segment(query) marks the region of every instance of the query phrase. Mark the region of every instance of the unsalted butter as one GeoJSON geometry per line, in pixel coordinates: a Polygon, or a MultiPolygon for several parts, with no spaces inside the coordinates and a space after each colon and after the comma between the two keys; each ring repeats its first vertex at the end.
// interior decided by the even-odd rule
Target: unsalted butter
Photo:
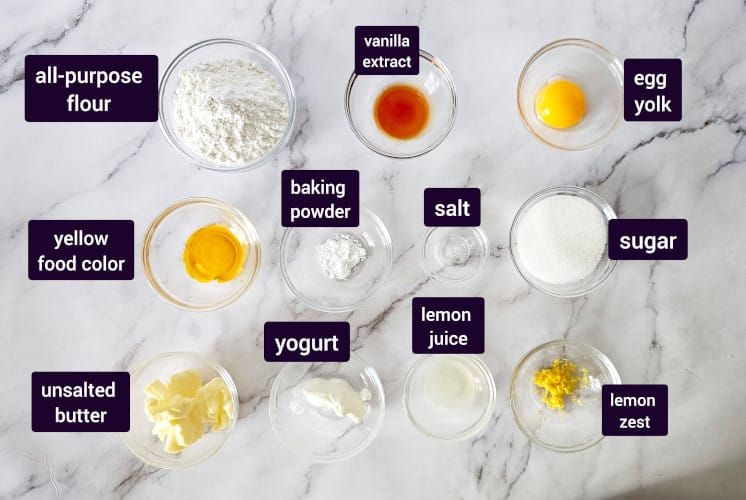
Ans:
{"type": "Polygon", "coordinates": [[[369,408],[366,402],[371,400],[372,396],[369,390],[364,388],[359,392],[355,390],[348,381],[340,378],[313,378],[304,385],[302,389],[303,396],[310,405],[320,409],[328,410],[340,417],[347,417],[357,424],[361,423],[369,408]]]}
{"type": "Polygon", "coordinates": [[[234,413],[233,400],[225,382],[217,376],[203,386],[201,376],[193,371],[188,370],[172,375],[165,384],[159,380],[155,380],[145,388],[145,412],[154,424],[152,433],[165,443],[165,450],[170,453],[178,453],[201,438],[204,433],[206,425],[210,425],[211,431],[219,431],[227,427],[234,413]]]}

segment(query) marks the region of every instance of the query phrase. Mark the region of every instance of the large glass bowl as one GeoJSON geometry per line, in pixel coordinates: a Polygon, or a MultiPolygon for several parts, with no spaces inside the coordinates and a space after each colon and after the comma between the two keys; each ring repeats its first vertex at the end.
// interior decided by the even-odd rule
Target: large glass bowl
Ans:
{"type": "Polygon", "coordinates": [[[238,210],[220,201],[207,198],[188,198],[175,203],[158,215],[147,229],[142,247],[142,257],[145,274],[152,288],[165,300],[184,309],[200,311],[214,310],[226,306],[238,298],[251,286],[258,272],[261,256],[259,237],[252,223],[238,210]],[[196,230],[212,224],[218,224],[227,227],[243,245],[247,256],[240,274],[229,281],[222,283],[215,281],[205,283],[198,281],[187,274],[183,258],[183,254],[187,240],[196,230]]]}
{"type": "Polygon", "coordinates": [[[131,370],[130,391],[130,431],[120,435],[131,452],[147,464],[167,469],[183,469],[203,462],[220,450],[228,438],[238,417],[239,400],[236,387],[230,375],[218,362],[194,353],[186,352],[166,352],[149,359],[131,370]],[[153,425],[145,411],[145,388],[155,380],[165,381],[174,374],[189,369],[200,374],[204,384],[219,376],[225,383],[231,395],[234,411],[227,428],[216,433],[208,429],[202,437],[180,453],[167,453],[162,442],[152,433],[153,425]]]}
{"type": "Polygon", "coordinates": [[[346,460],[363,451],[374,439],[381,427],[385,411],[385,400],[383,387],[376,370],[355,353],[351,353],[350,361],[339,363],[332,362],[318,363],[288,363],[278,374],[271,389],[269,410],[271,424],[279,440],[288,448],[302,457],[316,463],[328,463],[346,460]],[[345,379],[357,392],[367,389],[371,394],[371,398],[367,403],[368,411],[359,425],[346,417],[339,417],[313,407],[307,403],[302,393],[304,383],[315,377],[345,379]]]}
{"type": "Polygon", "coordinates": [[[542,292],[559,297],[575,297],[587,294],[601,285],[611,274],[616,266],[616,261],[608,258],[608,241],[600,259],[592,273],[580,280],[570,283],[557,284],[548,282],[533,274],[528,268],[521,257],[521,250],[517,235],[526,215],[538,202],[554,196],[573,196],[583,198],[594,205],[602,216],[608,231],[608,221],[617,217],[611,206],[599,196],[591,191],[584,188],[573,186],[558,186],[548,188],[538,192],[528,199],[519,209],[512,224],[510,232],[510,251],[512,259],[518,271],[525,280],[531,285],[542,292]]]}
{"type": "Polygon", "coordinates": [[[357,75],[354,71],[348,82],[345,98],[345,110],[351,129],[358,139],[370,149],[384,156],[395,158],[410,158],[422,155],[437,147],[449,133],[454,123],[457,109],[456,92],[452,76],[442,61],[425,51],[420,49],[419,62],[420,70],[418,75],[357,75]],[[391,137],[382,131],[376,122],[374,114],[374,105],[379,95],[387,88],[397,84],[406,84],[419,89],[427,98],[429,105],[429,119],[426,128],[414,138],[402,140],[391,137]]]}
{"type": "Polygon", "coordinates": [[[517,425],[526,436],[534,442],[548,449],[561,452],[574,452],[583,450],[596,444],[603,438],[602,431],[601,408],[602,404],[601,391],[603,384],[621,384],[621,379],[616,369],[608,357],[590,345],[570,340],[559,340],[543,344],[533,349],[522,358],[513,372],[510,390],[510,399],[513,415],[517,425]],[[535,371],[550,367],[556,359],[563,359],[576,364],[578,370],[584,368],[588,370],[589,385],[578,390],[575,395],[581,402],[575,402],[566,397],[564,412],[548,409],[541,400],[540,389],[532,383],[535,371]]]}
{"type": "Polygon", "coordinates": [[[341,312],[353,310],[367,301],[387,281],[392,265],[392,243],[388,230],[381,220],[369,209],[360,207],[359,227],[330,228],[326,227],[293,227],[286,230],[280,243],[279,256],[281,273],[285,282],[294,295],[305,304],[317,310],[328,312],[341,312]],[[323,272],[317,256],[317,247],[337,233],[352,235],[362,242],[367,253],[366,260],[359,264],[348,280],[329,279],[323,272]]]}
{"type": "Polygon", "coordinates": [[[623,68],[619,60],[603,47],[591,41],[580,39],[563,39],[551,43],[538,50],[527,62],[519,78],[517,89],[517,99],[520,116],[531,133],[543,142],[560,149],[573,150],[585,149],[596,145],[609,135],[621,118],[623,107],[623,68]],[[548,126],[539,117],[535,108],[535,98],[545,84],[558,79],[569,80],[579,85],[585,95],[586,113],[582,120],[575,126],[564,129],[559,129],[548,126]]]}
{"type": "Polygon", "coordinates": [[[286,145],[292,133],[296,111],[296,95],[290,77],[280,61],[266,49],[258,45],[231,38],[217,38],[198,42],[178,54],[165,70],[160,83],[159,92],[159,120],[162,132],[171,145],[191,162],[208,169],[226,172],[237,172],[256,168],[266,163],[286,145]],[[200,63],[213,61],[227,58],[234,58],[244,60],[258,64],[276,79],[285,96],[288,107],[288,119],[285,130],[279,141],[263,156],[246,163],[226,164],[215,162],[198,154],[182,141],[175,132],[174,115],[174,96],[180,80],[181,72],[200,63]]]}

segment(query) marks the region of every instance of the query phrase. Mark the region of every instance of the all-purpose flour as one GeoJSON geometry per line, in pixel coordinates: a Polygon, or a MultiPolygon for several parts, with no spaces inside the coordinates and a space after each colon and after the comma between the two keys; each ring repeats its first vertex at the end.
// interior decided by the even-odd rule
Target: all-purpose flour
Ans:
{"type": "Polygon", "coordinates": [[[268,72],[258,64],[240,59],[222,59],[198,64],[183,71],[176,89],[174,105],[175,132],[182,141],[199,156],[218,163],[233,164],[248,163],[267,154],[280,140],[286,128],[289,117],[288,104],[279,82],[268,72]]]}

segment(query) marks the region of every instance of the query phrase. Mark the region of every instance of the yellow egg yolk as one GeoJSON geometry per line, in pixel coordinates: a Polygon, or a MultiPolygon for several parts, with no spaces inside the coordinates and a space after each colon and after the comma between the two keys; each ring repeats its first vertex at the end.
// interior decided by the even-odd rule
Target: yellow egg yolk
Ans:
{"type": "Polygon", "coordinates": [[[568,80],[556,80],[546,84],[539,92],[535,101],[535,109],[539,119],[552,128],[562,129],[572,127],[581,121],[585,114],[586,108],[585,96],[581,88],[573,82],[568,80]]]}
{"type": "Polygon", "coordinates": [[[183,260],[188,274],[193,278],[201,282],[208,282],[213,281],[226,282],[236,277],[242,270],[246,255],[246,249],[233,232],[225,226],[214,224],[199,229],[192,234],[187,241],[183,255],[183,260]]]}

